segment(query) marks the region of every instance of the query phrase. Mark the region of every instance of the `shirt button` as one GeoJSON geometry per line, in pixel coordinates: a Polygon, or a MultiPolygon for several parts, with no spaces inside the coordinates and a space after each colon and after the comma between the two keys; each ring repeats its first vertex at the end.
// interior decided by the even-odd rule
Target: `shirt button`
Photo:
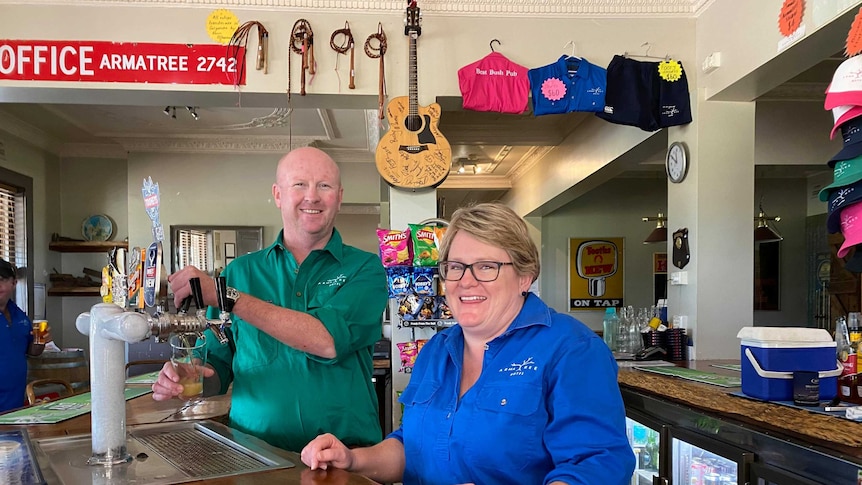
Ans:
{"type": "Polygon", "coordinates": [[[302,293],[300,292],[296,292],[296,296],[299,297],[301,297],[302,293]]]}
{"type": "Polygon", "coordinates": [[[507,399],[503,398],[500,403],[502,405],[500,406],[505,406],[507,403],[507,399]]]}
{"type": "Polygon", "coordinates": [[[489,346],[486,342],[486,344],[484,344],[484,349],[485,351],[489,350],[489,346]]]}
{"type": "Polygon", "coordinates": [[[297,267],[294,271],[295,274],[298,274],[299,270],[297,267]]]}
{"type": "Polygon", "coordinates": [[[451,416],[451,413],[447,413],[446,419],[447,418],[448,420],[451,416]]]}

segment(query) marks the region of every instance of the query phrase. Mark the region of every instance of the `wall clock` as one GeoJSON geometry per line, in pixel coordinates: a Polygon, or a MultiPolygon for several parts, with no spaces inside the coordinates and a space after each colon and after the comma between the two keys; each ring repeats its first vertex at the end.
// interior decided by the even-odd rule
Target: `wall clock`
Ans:
{"type": "Polygon", "coordinates": [[[685,179],[688,169],[688,157],[686,145],[682,142],[673,142],[669,147],[666,156],[666,172],[669,180],[673,183],[680,183],[685,179]]]}

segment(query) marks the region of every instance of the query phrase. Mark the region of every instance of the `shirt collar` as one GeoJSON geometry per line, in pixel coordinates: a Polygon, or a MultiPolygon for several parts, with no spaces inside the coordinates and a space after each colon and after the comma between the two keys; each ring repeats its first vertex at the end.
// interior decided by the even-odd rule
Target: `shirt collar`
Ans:
{"type": "MultiPolygon", "coordinates": [[[[332,234],[328,242],[322,250],[331,254],[337,261],[342,262],[343,256],[343,241],[337,229],[333,228],[332,234]]],[[[272,244],[264,250],[267,257],[277,248],[288,251],[283,242],[283,229],[282,229],[272,244]]]]}
{"type": "MultiPolygon", "coordinates": [[[[515,319],[501,336],[506,336],[517,330],[535,325],[551,326],[551,313],[549,307],[536,295],[530,292],[526,298],[524,304],[515,319]]],[[[459,324],[446,331],[438,335],[444,338],[444,346],[456,345],[455,350],[462,350],[463,342],[463,331],[459,324]]]]}
{"type": "Polygon", "coordinates": [[[557,62],[560,70],[570,77],[588,78],[590,68],[590,64],[583,58],[576,58],[579,63],[577,71],[573,74],[569,74],[568,71],[567,59],[572,57],[567,55],[562,55],[557,62]]]}

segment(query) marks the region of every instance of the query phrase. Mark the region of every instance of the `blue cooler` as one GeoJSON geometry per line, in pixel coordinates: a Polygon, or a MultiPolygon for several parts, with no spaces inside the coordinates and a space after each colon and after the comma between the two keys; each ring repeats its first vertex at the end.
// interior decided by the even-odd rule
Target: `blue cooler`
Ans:
{"type": "Polygon", "coordinates": [[[790,327],[743,327],[736,336],[741,339],[741,389],[744,394],[764,400],[779,401],[793,401],[793,371],[815,371],[819,373],[820,383],[820,400],[832,400],[837,394],[837,382],[843,368],[836,355],[836,343],[825,329],[790,327]]]}

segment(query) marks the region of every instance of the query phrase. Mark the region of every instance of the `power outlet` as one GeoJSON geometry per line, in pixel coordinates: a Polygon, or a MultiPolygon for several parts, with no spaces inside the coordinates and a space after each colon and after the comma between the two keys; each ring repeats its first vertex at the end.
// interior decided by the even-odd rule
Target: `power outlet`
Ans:
{"type": "Polygon", "coordinates": [[[675,272],[671,273],[671,277],[670,282],[671,285],[688,285],[688,275],[686,271],[675,272]]]}

